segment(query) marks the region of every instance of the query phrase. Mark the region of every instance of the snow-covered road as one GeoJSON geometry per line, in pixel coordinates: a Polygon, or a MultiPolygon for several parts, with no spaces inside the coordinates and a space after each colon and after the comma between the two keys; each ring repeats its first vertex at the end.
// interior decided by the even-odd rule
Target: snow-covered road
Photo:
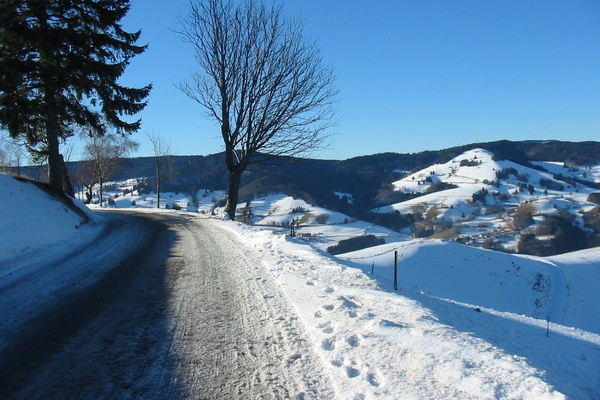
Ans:
{"type": "Polygon", "coordinates": [[[169,261],[169,269],[174,273],[169,308],[174,314],[170,318],[173,322],[172,352],[179,356],[173,380],[184,389],[190,399],[207,399],[270,398],[277,399],[332,398],[333,394],[327,378],[323,373],[320,362],[311,349],[311,344],[292,306],[272,279],[266,274],[257,253],[243,246],[230,233],[207,220],[189,220],[182,219],[174,224],[180,237],[169,261]]]}
{"type": "MultiPolygon", "coordinates": [[[[0,304],[3,315],[0,327],[0,397],[20,399],[25,398],[102,398],[112,380],[117,386],[121,380],[115,377],[127,376],[127,364],[121,363],[122,359],[135,360],[133,354],[141,345],[131,338],[124,338],[140,326],[140,330],[148,329],[150,311],[144,307],[142,293],[160,294],[162,277],[161,262],[168,249],[169,236],[166,227],[151,220],[117,215],[105,215],[103,224],[83,230],[78,242],[38,249],[10,262],[9,273],[1,277],[0,304]]],[[[143,371],[143,363],[138,363],[143,371]]]]}
{"type": "Polygon", "coordinates": [[[54,258],[38,257],[15,268],[12,275],[3,277],[0,301],[5,316],[0,326],[0,359],[9,361],[0,367],[0,395],[10,399],[118,398],[170,399],[183,398],[333,398],[333,392],[292,306],[273,281],[262,273],[260,259],[240,245],[229,233],[210,222],[173,215],[156,215],[143,218],[112,214],[97,238],[90,236],[78,248],[54,258]]]}

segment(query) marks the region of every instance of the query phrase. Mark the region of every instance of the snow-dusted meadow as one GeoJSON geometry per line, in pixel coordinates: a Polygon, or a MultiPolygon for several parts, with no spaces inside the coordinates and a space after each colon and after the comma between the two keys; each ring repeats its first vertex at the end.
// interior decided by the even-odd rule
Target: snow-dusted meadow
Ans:
{"type": "MultiPolygon", "coordinates": [[[[209,220],[225,228],[252,251],[259,253],[265,273],[273,276],[303,321],[314,349],[331,379],[338,399],[564,399],[600,399],[600,295],[597,290],[600,279],[600,252],[596,249],[545,258],[515,256],[437,240],[407,240],[405,236],[281,195],[256,200],[251,205],[257,227],[216,219],[209,220]],[[387,244],[334,257],[323,251],[342,237],[357,236],[368,232],[386,238],[387,244]],[[286,223],[296,218],[304,218],[303,237],[289,238],[286,223]],[[398,291],[393,288],[394,252],[398,252],[398,291]]],[[[3,239],[0,249],[0,278],[27,266],[26,259],[30,252],[66,251],[73,242],[101,234],[102,216],[94,213],[93,224],[81,224],[81,218],[65,210],[61,204],[30,184],[0,174],[0,233],[3,239]]],[[[206,220],[213,211],[212,194],[204,192],[197,197],[207,200],[192,212],[179,211],[182,218],[206,220]]],[[[135,199],[138,208],[152,197],[135,199]]],[[[123,207],[131,203],[130,195],[122,197],[123,207]]]]}

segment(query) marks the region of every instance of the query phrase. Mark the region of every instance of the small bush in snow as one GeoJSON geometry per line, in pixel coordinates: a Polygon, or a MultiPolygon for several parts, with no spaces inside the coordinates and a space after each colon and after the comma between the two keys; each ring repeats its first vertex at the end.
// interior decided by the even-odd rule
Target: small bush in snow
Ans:
{"type": "Polygon", "coordinates": [[[525,209],[523,210],[519,210],[513,215],[513,219],[512,224],[514,229],[521,229],[529,226],[534,223],[533,217],[530,210],[525,209]]]}
{"type": "Polygon", "coordinates": [[[600,192],[595,192],[593,193],[592,193],[588,196],[587,201],[592,203],[600,205],[600,192]]]}
{"type": "Polygon", "coordinates": [[[315,222],[319,224],[324,225],[326,224],[328,219],[328,215],[326,214],[318,214],[315,218],[315,222]]]}
{"type": "Polygon", "coordinates": [[[385,244],[385,238],[378,238],[373,235],[365,235],[363,236],[355,237],[348,239],[340,241],[337,245],[331,246],[327,248],[327,252],[333,255],[341,254],[359,250],[370,247],[376,246],[381,244],[385,244]]]}
{"type": "Polygon", "coordinates": [[[485,210],[484,215],[489,215],[501,213],[505,211],[505,209],[503,205],[499,204],[500,205],[491,205],[486,207],[485,210]]]}

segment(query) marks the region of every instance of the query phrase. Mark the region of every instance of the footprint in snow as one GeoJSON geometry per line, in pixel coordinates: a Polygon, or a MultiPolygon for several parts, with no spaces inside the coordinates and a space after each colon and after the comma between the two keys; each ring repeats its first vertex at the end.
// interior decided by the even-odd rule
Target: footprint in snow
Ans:
{"type": "Polygon", "coordinates": [[[350,309],[355,309],[363,307],[358,303],[357,299],[353,299],[348,297],[340,296],[338,299],[342,301],[342,307],[350,309]]]}
{"type": "Polygon", "coordinates": [[[386,328],[406,328],[406,326],[399,323],[394,322],[389,320],[383,319],[379,322],[379,324],[380,326],[386,328]]]}
{"type": "Polygon", "coordinates": [[[347,338],[346,337],[346,342],[352,347],[356,347],[360,346],[360,339],[357,335],[353,335],[347,338]]]}
{"type": "Polygon", "coordinates": [[[324,292],[328,294],[330,294],[336,291],[335,290],[333,287],[328,287],[326,288],[325,288],[324,292]]]}
{"type": "Polygon", "coordinates": [[[328,322],[318,325],[318,328],[321,329],[322,332],[326,334],[330,334],[333,333],[334,329],[331,324],[331,322],[328,322]]]}
{"type": "Polygon", "coordinates": [[[333,351],[335,348],[335,338],[328,338],[323,340],[321,346],[324,350],[329,351],[333,351]]]}
{"type": "Polygon", "coordinates": [[[336,367],[341,367],[343,365],[343,361],[342,361],[338,359],[334,359],[330,361],[331,364],[336,367]]]}
{"type": "Polygon", "coordinates": [[[379,387],[381,384],[381,380],[379,376],[377,374],[373,373],[369,373],[367,376],[367,380],[369,383],[370,384],[375,387],[379,387]]]}
{"type": "Polygon", "coordinates": [[[355,368],[350,366],[346,366],[345,369],[346,375],[350,378],[354,378],[358,377],[361,373],[358,369],[355,368]]]}

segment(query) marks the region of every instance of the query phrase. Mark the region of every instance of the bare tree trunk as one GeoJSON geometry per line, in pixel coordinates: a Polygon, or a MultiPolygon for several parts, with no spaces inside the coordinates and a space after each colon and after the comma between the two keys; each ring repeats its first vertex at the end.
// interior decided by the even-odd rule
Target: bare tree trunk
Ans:
{"type": "Polygon", "coordinates": [[[100,178],[99,181],[99,187],[100,185],[99,192],[99,204],[101,208],[103,205],[103,184],[104,182],[102,178],[100,178]]]}
{"type": "Polygon", "coordinates": [[[148,134],[148,138],[153,147],[155,160],[156,183],[157,199],[157,208],[160,208],[160,196],[161,184],[168,179],[172,175],[171,166],[171,144],[157,134],[151,133],[153,134],[148,134]]]}
{"type": "Polygon", "coordinates": [[[160,161],[158,157],[157,156],[155,160],[156,172],[156,181],[157,201],[157,208],[161,209],[160,208],[160,200],[161,180],[162,176],[161,175],[160,161]]]}
{"type": "Polygon", "coordinates": [[[227,197],[227,202],[225,208],[225,213],[228,214],[231,220],[235,220],[236,208],[238,203],[240,182],[243,169],[235,168],[229,172],[229,183],[227,197]]]}
{"type": "Polygon", "coordinates": [[[84,203],[86,204],[90,204],[92,201],[93,196],[92,189],[90,186],[84,193],[85,198],[84,203]]]}
{"type": "Polygon", "coordinates": [[[157,189],[157,208],[160,208],[160,192],[161,188],[160,181],[160,175],[157,174],[157,181],[156,185],[157,189]]]}

